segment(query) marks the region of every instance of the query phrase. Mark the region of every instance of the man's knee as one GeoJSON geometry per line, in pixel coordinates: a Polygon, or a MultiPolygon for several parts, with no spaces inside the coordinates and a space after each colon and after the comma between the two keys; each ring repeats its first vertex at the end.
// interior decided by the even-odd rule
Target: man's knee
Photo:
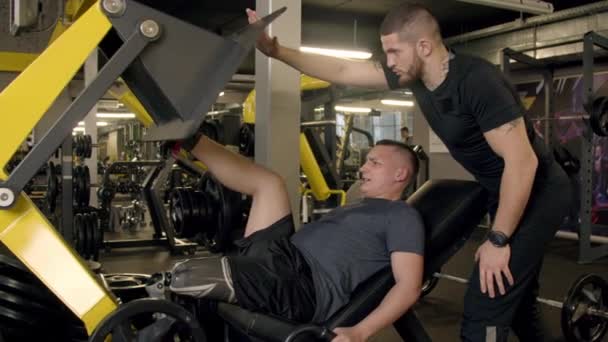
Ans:
{"type": "Polygon", "coordinates": [[[175,264],[170,272],[154,275],[148,283],[146,288],[150,296],[155,297],[160,297],[168,291],[180,295],[190,296],[196,298],[205,298],[232,303],[236,302],[232,276],[227,258],[225,257],[210,257],[204,258],[189,259],[175,264]]]}

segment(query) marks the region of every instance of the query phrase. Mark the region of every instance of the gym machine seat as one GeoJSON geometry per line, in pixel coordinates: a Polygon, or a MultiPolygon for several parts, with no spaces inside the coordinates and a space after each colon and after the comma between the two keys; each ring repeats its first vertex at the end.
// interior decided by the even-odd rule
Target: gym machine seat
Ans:
{"type": "MultiPolygon", "coordinates": [[[[432,180],[427,182],[409,198],[408,202],[419,211],[424,221],[427,237],[425,252],[425,279],[429,279],[436,272],[462,247],[486,213],[486,193],[478,183],[472,181],[452,180],[432,180]]],[[[297,332],[312,326],[289,321],[249,311],[236,305],[218,302],[218,314],[229,324],[247,336],[266,341],[302,341],[312,336],[298,333],[297,332]]],[[[323,325],[330,330],[340,326],[350,326],[359,322],[380,303],[394,282],[390,266],[373,276],[355,290],[349,303],[323,325]]],[[[393,324],[395,328],[405,341],[431,341],[413,311],[411,310],[393,324]]]]}

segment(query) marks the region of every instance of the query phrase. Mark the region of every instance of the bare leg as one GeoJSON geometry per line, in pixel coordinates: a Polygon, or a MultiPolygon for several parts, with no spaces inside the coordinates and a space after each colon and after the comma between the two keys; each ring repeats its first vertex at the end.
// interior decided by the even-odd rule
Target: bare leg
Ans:
{"type": "Polygon", "coordinates": [[[210,172],[223,184],[232,190],[252,196],[252,204],[245,230],[245,238],[257,231],[265,228],[291,213],[290,205],[286,187],[282,178],[274,172],[262,166],[256,164],[242,156],[226,149],[203,135],[190,153],[208,167],[210,172]]]}

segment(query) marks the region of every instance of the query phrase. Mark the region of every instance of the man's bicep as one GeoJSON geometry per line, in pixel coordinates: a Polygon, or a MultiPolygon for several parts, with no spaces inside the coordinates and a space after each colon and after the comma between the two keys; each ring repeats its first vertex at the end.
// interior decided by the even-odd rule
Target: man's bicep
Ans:
{"type": "Polygon", "coordinates": [[[417,288],[421,286],[424,267],[424,260],[422,255],[416,253],[396,251],[391,253],[391,268],[396,282],[404,281],[417,288]]]}
{"type": "Polygon", "coordinates": [[[372,61],[358,62],[348,63],[344,71],[342,84],[359,87],[379,89],[384,90],[388,90],[389,86],[384,72],[382,66],[379,62],[372,61]]]}
{"type": "Polygon", "coordinates": [[[527,133],[524,119],[519,117],[484,133],[484,136],[493,151],[504,159],[517,158],[517,157],[526,156],[533,152],[527,133]]]}

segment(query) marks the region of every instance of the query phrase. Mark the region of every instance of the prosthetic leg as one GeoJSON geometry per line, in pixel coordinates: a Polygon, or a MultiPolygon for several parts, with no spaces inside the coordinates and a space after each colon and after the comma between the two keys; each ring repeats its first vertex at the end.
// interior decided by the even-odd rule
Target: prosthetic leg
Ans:
{"type": "Polygon", "coordinates": [[[190,259],[178,263],[168,272],[154,274],[149,280],[146,286],[146,289],[150,297],[164,299],[168,299],[171,293],[188,296],[195,298],[203,298],[230,303],[236,303],[235,293],[233,283],[230,267],[226,257],[207,257],[203,258],[190,259]]]}

